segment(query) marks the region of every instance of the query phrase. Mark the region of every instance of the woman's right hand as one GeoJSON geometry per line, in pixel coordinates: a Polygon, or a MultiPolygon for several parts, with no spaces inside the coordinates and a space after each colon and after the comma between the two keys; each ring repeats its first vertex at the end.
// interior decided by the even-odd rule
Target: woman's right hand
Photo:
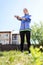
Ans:
{"type": "Polygon", "coordinates": [[[13,16],[19,20],[22,20],[22,18],[18,16],[13,16]]]}
{"type": "Polygon", "coordinates": [[[15,16],[13,17],[18,18],[20,17],[15,15],[15,16]]]}

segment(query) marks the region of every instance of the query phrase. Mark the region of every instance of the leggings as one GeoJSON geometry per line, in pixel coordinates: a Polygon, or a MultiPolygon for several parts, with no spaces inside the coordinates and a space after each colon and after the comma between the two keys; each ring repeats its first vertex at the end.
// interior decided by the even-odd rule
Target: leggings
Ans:
{"type": "Polygon", "coordinates": [[[21,42],[20,47],[22,52],[23,48],[25,39],[24,41],[25,37],[26,34],[27,45],[27,47],[28,49],[26,50],[31,51],[29,49],[31,44],[30,43],[30,31],[20,31],[20,34],[21,42]]]}

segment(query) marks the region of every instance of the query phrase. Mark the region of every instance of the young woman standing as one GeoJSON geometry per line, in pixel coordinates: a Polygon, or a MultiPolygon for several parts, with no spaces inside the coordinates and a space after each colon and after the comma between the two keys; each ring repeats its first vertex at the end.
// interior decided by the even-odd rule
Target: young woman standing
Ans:
{"type": "Polygon", "coordinates": [[[15,16],[17,19],[21,21],[20,33],[21,41],[21,46],[20,44],[21,48],[20,46],[22,52],[23,50],[24,42],[25,36],[26,34],[27,46],[27,47],[30,54],[30,49],[29,49],[31,44],[30,43],[30,31],[31,33],[30,25],[31,19],[30,18],[31,14],[30,16],[27,8],[24,8],[23,10],[24,16],[23,17],[15,16]]]}

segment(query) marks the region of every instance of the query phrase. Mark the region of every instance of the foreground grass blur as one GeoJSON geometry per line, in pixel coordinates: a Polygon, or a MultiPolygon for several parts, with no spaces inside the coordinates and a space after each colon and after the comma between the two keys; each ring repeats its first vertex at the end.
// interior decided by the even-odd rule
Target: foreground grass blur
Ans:
{"type": "Polygon", "coordinates": [[[43,52],[41,52],[39,48],[33,48],[31,45],[30,51],[31,49],[31,54],[28,53],[28,51],[24,51],[23,53],[19,51],[14,50],[16,51],[7,51],[1,52],[0,50],[0,65],[43,65],[43,52]]]}

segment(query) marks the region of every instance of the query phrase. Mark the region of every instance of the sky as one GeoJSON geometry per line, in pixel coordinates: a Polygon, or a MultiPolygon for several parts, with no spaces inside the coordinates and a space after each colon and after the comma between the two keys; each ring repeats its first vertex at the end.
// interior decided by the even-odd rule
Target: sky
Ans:
{"type": "Polygon", "coordinates": [[[15,17],[14,19],[14,15],[18,15],[22,17],[24,14],[23,13],[23,9],[26,8],[28,9],[31,16],[31,26],[34,22],[39,23],[41,20],[43,23],[43,0],[0,0],[0,32],[2,30],[6,31],[4,30],[9,30],[14,31],[12,30],[17,31],[19,31],[21,23],[21,21],[18,21],[15,17]]]}

